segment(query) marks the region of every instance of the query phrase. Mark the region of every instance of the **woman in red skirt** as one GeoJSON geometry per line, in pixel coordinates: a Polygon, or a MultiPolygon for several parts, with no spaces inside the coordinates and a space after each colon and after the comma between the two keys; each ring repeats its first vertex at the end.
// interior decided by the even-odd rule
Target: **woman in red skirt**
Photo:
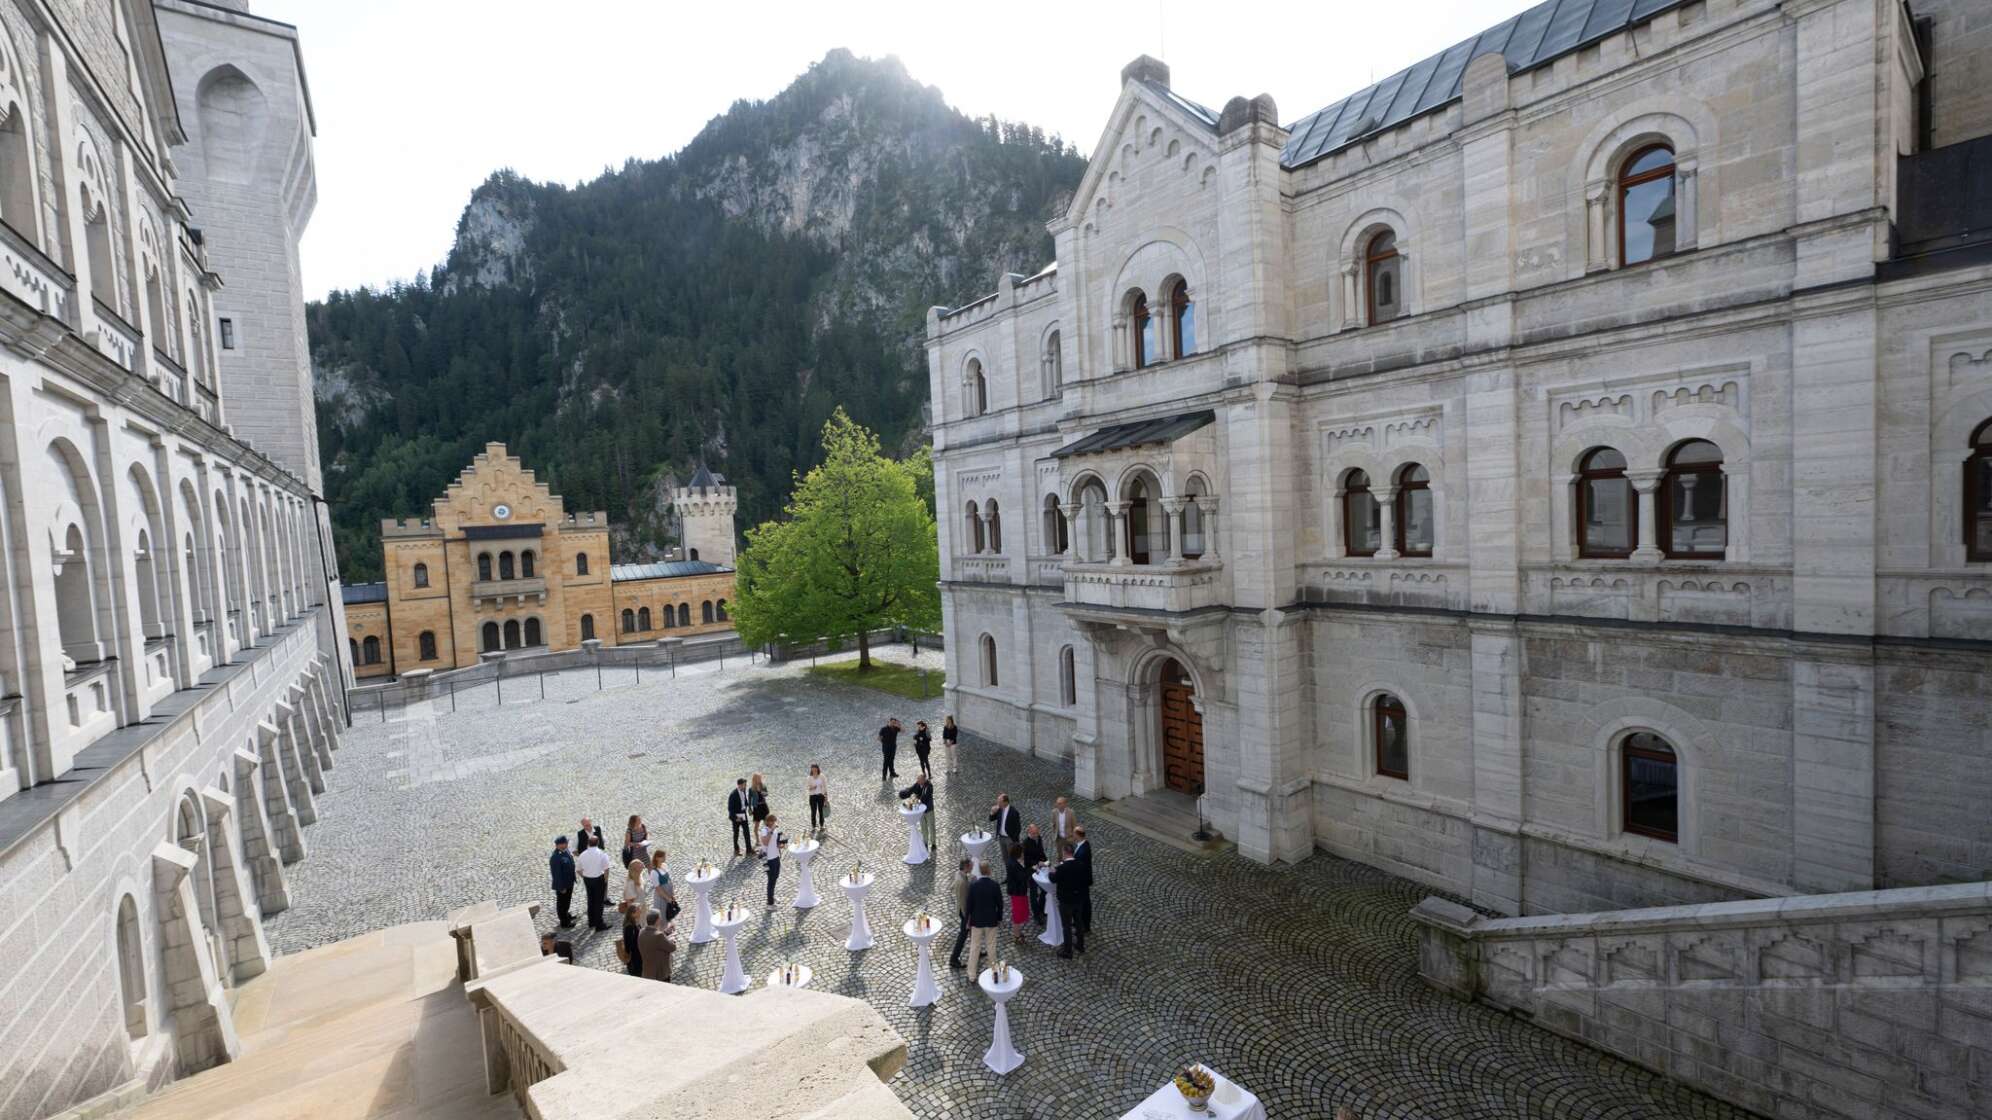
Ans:
{"type": "Polygon", "coordinates": [[[1020,928],[1032,919],[1028,898],[1029,870],[1022,863],[1022,844],[1013,843],[1008,846],[1006,862],[1006,888],[1010,905],[1013,926],[1020,928]]]}

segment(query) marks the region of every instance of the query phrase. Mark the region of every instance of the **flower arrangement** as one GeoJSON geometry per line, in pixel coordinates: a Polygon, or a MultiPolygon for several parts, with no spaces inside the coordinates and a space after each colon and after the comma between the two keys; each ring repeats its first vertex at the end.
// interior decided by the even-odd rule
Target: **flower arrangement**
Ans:
{"type": "Polygon", "coordinates": [[[1183,1096],[1188,1107],[1194,1112],[1202,1112],[1206,1110],[1210,1098],[1215,1089],[1215,1077],[1210,1071],[1197,1064],[1189,1064],[1180,1068],[1174,1078],[1175,1086],[1183,1096]]]}

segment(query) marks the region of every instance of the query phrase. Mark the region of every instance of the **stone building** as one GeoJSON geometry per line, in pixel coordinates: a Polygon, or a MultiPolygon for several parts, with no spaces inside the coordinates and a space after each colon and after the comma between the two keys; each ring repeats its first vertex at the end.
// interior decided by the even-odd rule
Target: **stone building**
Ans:
{"type": "MultiPolygon", "coordinates": [[[[0,535],[0,892],[10,901],[0,944],[0,1119],[46,1116],[105,1093],[143,1087],[229,1060],[236,1051],[229,987],[263,970],[270,956],[260,920],[288,904],[285,867],[303,857],[343,720],[332,568],[319,543],[315,468],[284,451],[315,446],[308,367],[296,348],[231,354],[221,330],[231,284],[260,290],[250,271],[291,269],[312,186],[311,131],[268,107],[305,101],[294,29],[224,7],[172,0],[61,4],[0,0],[0,535]],[[254,224],[204,209],[225,169],[192,156],[225,133],[243,158],[281,147],[294,193],[274,240],[239,255],[229,240],[254,224]],[[280,43],[290,68],[269,70],[247,55],[249,36],[280,43]],[[225,103],[200,94],[223,83],[236,91],[225,103]]],[[[303,313],[292,287],[280,315],[291,322],[303,313]]]]}
{"type": "Polygon", "coordinates": [[[1052,231],[1056,264],[927,321],[951,704],[965,727],[1022,749],[1073,759],[1079,793],[1104,798],[1203,796],[1207,814],[1254,860],[1298,860],[1321,848],[1430,883],[1502,913],[1586,910],[1992,878],[1992,200],[1971,167],[1992,156],[1992,106],[1984,94],[1992,34],[1979,0],[1565,0],[1542,4],[1286,126],[1264,95],[1211,110],[1175,92],[1167,66],[1145,57],[1128,66],[1086,176],[1052,231]]]}
{"type": "Polygon", "coordinates": [[[344,588],[349,654],[361,679],[474,665],[484,656],[512,651],[569,650],[596,639],[608,646],[729,631],[728,608],[734,594],[733,556],[735,489],[703,468],[675,495],[689,556],[660,563],[614,564],[605,512],[574,513],[499,443],[491,443],[434,504],[431,518],[382,522],[384,582],[344,588]]]}

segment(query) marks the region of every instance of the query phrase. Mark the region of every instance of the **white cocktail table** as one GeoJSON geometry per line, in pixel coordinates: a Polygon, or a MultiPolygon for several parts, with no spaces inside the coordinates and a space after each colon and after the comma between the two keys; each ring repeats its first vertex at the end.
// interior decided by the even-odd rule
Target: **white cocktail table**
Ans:
{"type": "Polygon", "coordinates": [[[724,971],[718,990],[728,995],[746,990],[750,983],[742,967],[737,944],[737,932],[748,921],[749,911],[745,908],[736,908],[730,917],[723,913],[713,920],[713,925],[724,945],[725,958],[724,971]]]}
{"type": "Polygon", "coordinates": [[[929,859],[929,852],[921,834],[920,821],[926,810],[925,805],[917,805],[912,808],[903,807],[898,811],[908,826],[908,850],[903,862],[909,865],[925,864],[929,859]]]}
{"type": "Polygon", "coordinates": [[[813,972],[807,965],[797,965],[793,980],[785,980],[783,970],[779,967],[769,974],[766,982],[768,987],[806,988],[813,977],[813,972]]]}
{"type": "Polygon", "coordinates": [[[710,872],[702,875],[696,869],[683,880],[691,887],[695,897],[695,918],[694,927],[689,939],[691,944],[703,944],[715,939],[710,898],[711,889],[721,876],[716,865],[710,872]]]}
{"type": "Polygon", "coordinates": [[[848,950],[857,951],[868,949],[875,943],[867,922],[864,907],[865,896],[876,880],[872,873],[864,873],[854,883],[848,874],[838,880],[850,903],[853,915],[851,931],[846,946],[848,950]]]}
{"type": "Polygon", "coordinates": [[[799,877],[799,886],[793,905],[799,909],[809,909],[818,905],[821,900],[814,886],[811,867],[814,856],[822,846],[816,839],[806,839],[800,843],[791,845],[787,850],[787,855],[796,861],[799,877]]]}
{"type": "Polygon", "coordinates": [[[1266,1120],[1266,1111],[1257,1097],[1205,1064],[1204,1069],[1212,1074],[1216,1084],[1205,1113],[1193,1113],[1173,1082],[1164,1085],[1134,1109],[1123,1116],[1122,1120],[1194,1120],[1201,1115],[1204,1120],[1266,1120]]]}
{"type": "Polygon", "coordinates": [[[1007,1074],[1022,1064],[1025,1056],[1012,1045],[1007,1014],[1007,1003],[1021,987],[1024,979],[1023,973],[1015,967],[1009,967],[1007,980],[1000,984],[996,983],[992,969],[982,970],[977,983],[996,1005],[992,1044],[983,1059],[985,1065],[997,1074],[1007,1074]]]}
{"type": "Polygon", "coordinates": [[[933,1004],[938,998],[938,991],[934,980],[931,956],[931,943],[942,933],[943,925],[929,916],[926,930],[918,929],[918,918],[908,919],[903,928],[904,934],[917,945],[918,960],[914,985],[909,1001],[909,1007],[919,1008],[933,1004]]]}
{"type": "Polygon", "coordinates": [[[1055,947],[1061,946],[1063,939],[1062,918],[1054,887],[1048,871],[1041,869],[1034,873],[1033,879],[1045,893],[1045,928],[1038,938],[1041,943],[1055,947]]]}
{"type": "Polygon", "coordinates": [[[969,857],[979,865],[983,864],[984,854],[994,839],[994,834],[978,829],[977,831],[963,834],[960,839],[963,847],[969,857]]]}

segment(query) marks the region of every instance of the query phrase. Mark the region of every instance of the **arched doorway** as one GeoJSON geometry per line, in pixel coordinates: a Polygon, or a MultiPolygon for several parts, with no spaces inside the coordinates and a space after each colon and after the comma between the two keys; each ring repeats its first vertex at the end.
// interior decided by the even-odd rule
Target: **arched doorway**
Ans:
{"type": "Polygon", "coordinates": [[[1200,794],[1203,789],[1204,775],[1202,715],[1194,702],[1195,690],[1192,680],[1179,662],[1172,658],[1164,661],[1159,676],[1160,760],[1164,783],[1169,789],[1188,794],[1200,794]]]}

